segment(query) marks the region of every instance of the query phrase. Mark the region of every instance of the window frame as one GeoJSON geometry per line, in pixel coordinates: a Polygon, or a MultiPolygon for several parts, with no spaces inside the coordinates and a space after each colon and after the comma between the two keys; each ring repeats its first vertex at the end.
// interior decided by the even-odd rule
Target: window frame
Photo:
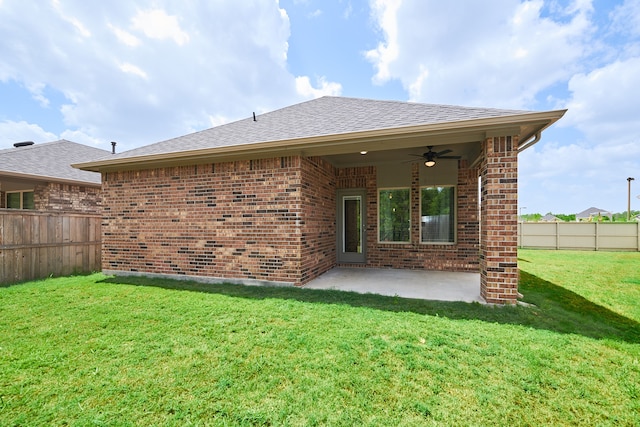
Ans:
{"type": "Polygon", "coordinates": [[[24,208],[24,199],[25,193],[31,193],[34,198],[34,190],[30,190],[21,190],[9,191],[5,191],[5,206],[7,209],[28,210],[35,210],[35,200],[33,200],[33,208],[24,208]],[[20,207],[16,208],[17,207],[9,207],[9,194],[19,194],[20,207]]]}
{"type": "Polygon", "coordinates": [[[406,187],[382,187],[377,189],[377,203],[378,201],[377,210],[377,242],[380,244],[387,244],[396,245],[411,244],[412,237],[411,236],[412,211],[411,206],[411,187],[406,187]],[[381,223],[381,193],[384,191],[396,191],[399,190],[407,190],[407,203],[408,207],[407,214],[408,229],[407,227],[408,239],[406,240],[399,241],[387,240],[381,240],[381,230],[382,232],[381,223]]]}
{"type": "Polygon", "coordinates": [[[419,240],[420,244],[429,245],[453,245],[457,244],[457,221],[458,217],[457,212],[457,196],[458,192],[457,185],[449,184],[444,184],[440,185],[436,184],[434,185],[421,186],[419,190],[419,240]],[[422,217],[424,216],[422,211],[423,203],[423,190],[431,188],[450,188],[453,190],[451,211],[449,215],[449,219],[452,226],[452,239],[449,241],[427,241],[423,240],[423,224],[422,217]]]}

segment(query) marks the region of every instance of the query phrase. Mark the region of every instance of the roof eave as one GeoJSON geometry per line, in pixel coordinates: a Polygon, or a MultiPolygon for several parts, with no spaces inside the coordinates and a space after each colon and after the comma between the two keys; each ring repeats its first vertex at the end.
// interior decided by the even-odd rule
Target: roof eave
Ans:
{"type": "Polygon", "coordinates": [[[72,164],[71,166],[83,170],[97,172],[109,172],[118,170],[150,168],[199,163],[218,162],[265,155],[270,156],[299,154],[316,149],[342,146],[360,142],[387,139],[392,136],[400,139],[424,135],[443,135],[453,133],[480,131],[490,133],[525,125],[538,129],[522,140],[529,140],[533,134],[540,132],[550,126],[562,117],[567,110],[555,110],[551,111],[527,113],[505,116],[399,127],[290,139],[259,142],[239,145],[216,147],[178,152],[172,152],[130,157],[112,158],[105,160],[72,164]]]}
{"type": "Polygon", "coordinates": [[[541,136],[542,132],[559,120],[566,113],[567,109],[562,110],[557,110],[553,111],[559,114],[559,116],[553,120],[551,120],[544,124],[540,127],[532,130],[527,133],[521,134],[518,147],[518,152],[521,152],[537,143],[541,140],[541,136]]]}
{"type": "Polygon", "coordinates": [[[80,180],[75,179],[63,178],[41,175],[29,174],[7,171],[0,171],[0,178],[4,178],[26,180],[45,182],[52,182],[64,184],[84,186],[101,187],[101,182],[97,182],[80,180]]]}

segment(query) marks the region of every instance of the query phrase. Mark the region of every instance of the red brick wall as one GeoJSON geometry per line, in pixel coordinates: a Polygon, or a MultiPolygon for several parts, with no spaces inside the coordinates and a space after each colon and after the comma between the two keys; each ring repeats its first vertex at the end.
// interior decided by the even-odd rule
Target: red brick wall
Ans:
{"type": "Polygon", "coordinates": [[[111,173],[107,173],[103,178],[104,215],[103,234],[103,269],[116,271],[195,276],[277,282],[300,283],[302,202],[301,160],[298,156],[250,161],[111,173]]]}
{"type": "Polygon", "coordinates": [[[336,172],[334,167],[320,158],[302,158],[302,219],[301,264],[301,283],[305,283],[334,267],[336,262],[336,172]]]}
{"type": "Polygon", "coordinates": [[[101,209],[101,192],[100,188],[67,184],[51,183],[45,184],[37,184],[34,189],[34,201],[35,209],[41,211],[59,211],[76,212],[99,213],[101,209]]]}
{"type": "Polygon", "coordinates": [[[461,161],[458,175],[457,192],[457,240],[456,244],[438,245],[420,243],[420,203],[419,164],[414,164],[412,170],[411,203],[412,218],[411,243],[403,244],[378,243],[377,181],[376,168],[372,166],[348,168],[338,170],[337,189],[365,188],[367,192],[367,267],[422,269],[460,271],[478,271],[479,259],[478,181],[477,170],[468,170],[466,162],[461,161]]]}
{"type": "Polygon", "coordinates": [[[482,205],[480,269],[481,275],[481,296],[489,303],[516,304],[518,295],[517,240],[517,150],[518,140],[517,136],[488,138],[483,144],[484,158],[480,168],[482,183],[481,191],[482,205]]]}
{"type": "Polygon", "coordinates": [[[460,162],[457,190],[457,243],[450,245],[427,245],[419,243],[419,166],[415,165],[412,174],[412,244],[378,244],[377,239],[377,185],[376,168],[372,166],[336,169],[321,158],[286,157],[259,160],[109,173],[103,174],[103,269],[107,272],[129,272],[228,279],[234,281],[261,281],[303,284],[336,265],[336,189],[365,188],[367,192],[367,266],[466,271],[478,271],[478,229],[477,171],[468,169],[465,162],[460,162]]]}

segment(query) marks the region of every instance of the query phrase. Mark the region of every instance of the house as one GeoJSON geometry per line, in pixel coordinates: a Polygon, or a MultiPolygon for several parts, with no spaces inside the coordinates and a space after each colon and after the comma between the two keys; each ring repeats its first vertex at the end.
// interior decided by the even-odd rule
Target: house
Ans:
{"type": "Polygon", "coordinates": [[[53,142],[36,144],[30,142],[16,143],[13,148],[0,150],[0,208],[25,209],[85,212],[99,212],[101,177],[99,173],[84,171],[71,167],[71,163],[102,159],[111,156],[111,152],[65,140],[61,140],[53,142]]]}
{"type": "Polygon", "coordinates": [[[562,117],[565,110],[539,112],[424,104],[336,97],[323,97],[213,128],[124,152],[106,159],[74,165],[84,170],[103,173],[103,271],[109,274],[154,275],[232,282],[302,285],[334,267],[350,266],[480,272],[480,293],[487,302],[513,304],[518,296],[517,239],[517,154],[539,140],[542,131],[562,117]]]}
{"type": "Polygon", "coordinates": [[[581,212],[576,214],[576,221],[580,222],[581,221],[602,221],[606,217],[610,221],[612,220],[613,216],[612,212],[602,209],[594,207],[591,207],[581,212]]]}
{"type": "Polygon", "coordinates": [[[556,216],[550,213],[549,213],[545,215],[540,219],[540,222],[562,222],[562,220],[556,216]]]}

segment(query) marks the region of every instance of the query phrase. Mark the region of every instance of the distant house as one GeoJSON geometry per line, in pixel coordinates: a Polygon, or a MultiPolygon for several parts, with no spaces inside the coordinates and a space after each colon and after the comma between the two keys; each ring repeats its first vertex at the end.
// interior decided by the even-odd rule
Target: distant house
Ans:
{"type": "Polygon", "coordinates": [[[101,174],[94,172],[84,171],[71,167],[72,163],[105,159],[112,154],[108,151],[65,140],[39,144],[28,142],[14,144],[14,148],[0,150],[0,208],[19,209],[30,209],[42,211],[51,211],[98,212],[100,205],[101,174]]]}
{"type": "Polygon", "coordinates": [[[594,207],[591,207],[581,212],[576,214],[576,221],[580,222],[581,221],[601,221],[606,216],[610,221],[613,216],[612,212],[607,210],[594,207]]]}
{"type": "Polygon", "coordinates": [[[552,214],[547,214],[541,218],[540,221],[541,222],[562,222],[562,220],[552,214]]]}
{"type": "Polygon", "coordinates": [[[336,266],[480,272],[480,295],[490,303],[515,304],[518,297],[517,228],[517,181],[518,153],[540,140],[541,132],[563,116],[564,110],[539,112],[330,97],[324,97],[220,126],[125,152],[104,159],[75,165],[84,170],[103,173],[103,271],[108,274],[147,275],[230,282],[302,285],[336,266]]]}

